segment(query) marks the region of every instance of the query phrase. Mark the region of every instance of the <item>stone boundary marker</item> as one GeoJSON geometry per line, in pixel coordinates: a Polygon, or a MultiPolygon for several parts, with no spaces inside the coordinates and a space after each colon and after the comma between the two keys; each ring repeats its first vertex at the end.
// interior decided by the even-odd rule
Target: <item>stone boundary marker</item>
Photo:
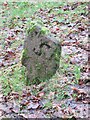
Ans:
{"type": "Polygon", "coordinates": [[[61,50],[60,42],[54,37],[53,36],[52,34],[46,34],[45,31],[43,31],[42,27],[38,26],[34,26],[33,30],[31,29],[28,34],[26,40],[25,38],[24,46],[24,50],[22,60],[22,64],[26,67],[27,71],[27,81],[31,84],[38,84],[43,81],[45,81],[51,78],[56,72],[56,71],[59,67],[60,60],[61,50]]]}

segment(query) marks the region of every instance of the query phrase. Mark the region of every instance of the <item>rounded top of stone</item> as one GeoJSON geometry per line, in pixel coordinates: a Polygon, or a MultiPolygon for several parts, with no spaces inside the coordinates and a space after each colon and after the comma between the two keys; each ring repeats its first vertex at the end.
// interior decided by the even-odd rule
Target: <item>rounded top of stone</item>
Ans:
{"type": "Polygon", "coordinates": [[[54,37],[55,36],[51,33],[50,32],[48,28],[43,25],[39,24],[36,22],[31,22],[27,30],[28,35],[27,33],[28,37],[29,36],[33,33],[36,33],[42,37],[47,39],[48,40],[52,41],[57,44],[60,44],[60,41],[54,37]]]}

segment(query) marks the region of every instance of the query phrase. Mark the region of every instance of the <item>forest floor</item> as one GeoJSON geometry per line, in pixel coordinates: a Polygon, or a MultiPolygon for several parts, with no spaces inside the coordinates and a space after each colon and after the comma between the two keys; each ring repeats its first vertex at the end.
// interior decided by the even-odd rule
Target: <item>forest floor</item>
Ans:
{"type": "Polygon", "coordinates": [[[4,3],[0,3],[0,19],[1,17],[0,26],[0,83],[0,119],[7,118],[13,118],[17,120],[20,118],[22,119],[35,118],[67,118],[76,119],[83,118],[87,120],[90,119],[89,113],[90,105],[89,107],[90,101],[90,96],[89,89],[90,85],[89,80],[89,72],[90,72],[88,55],[90,50],[89,46],[88,35],[89,34],[88,27],[88,2],[81,3],[81,2],[70,3],[60,2],[46,2],[34,4],[27,2],[19,2],[15,3],[15,2],[10,3],[6,2],[2,2],[4,3]],[[56,38],[60,40],[60,42],[62,49],[61,57],[60,62],[60,68],[57,72],[55,76],[47,82],[43,82],[39,85],[25,86],[26,78],[26,70],[24,66],[22,66],[21,61],[25,36],[26,34],[25,32],[28,27],[28,24],[31,20],[41,24],[44,24],[56,38]]]}

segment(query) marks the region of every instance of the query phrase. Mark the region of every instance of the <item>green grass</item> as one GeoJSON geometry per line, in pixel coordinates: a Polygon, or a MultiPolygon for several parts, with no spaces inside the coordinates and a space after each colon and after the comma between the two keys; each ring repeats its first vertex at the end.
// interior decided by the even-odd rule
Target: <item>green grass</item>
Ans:
{"type": "Polygon", "coordinates": [[[4,95],[8,95],[8,93],[10,93],[12,91],[21,92],[23,87],[25,86],[26,79],[25,74],[25,67],[24,67],[20,65],[19,67],[19,63],[18,65],[14,65],[11,67],[6,68],[8,69],[3,70],[1,74],[3,75],[0,77],[0,81],[2,84],[3,91],[4,95]]]}
{"type": "MultiPolygon", "coordinates": [[[[27,22],[31,20],[30,16],[34,16],[32,15],[41,8],[46,9],[50,9],[51,7],[51,12],[48,14],[52,14],[53,13],[57,15],[59,14],[60,16],[58,19],[56,16],[56,20],[57,18],[59,22],[61,22],[65,20],[65,14],[69,16],[68,17],[69,21],[72,21],[72,17],[74,17],[75,13],[77,16],[77,17],[82,13],[88,14],[87,13],[89,12],[85,10],[85,8],[87,4],[87,3],[82,4],[74,10],[68,10],[64,11],[63,9],[60,9],[57,11],[54,10],[53,12],[53,8],[57,8],[61,6],[61,7],[66,5],[68,3],[64,2],[44,2],[38,3],[35,5],[28,2],[21,2],[11,3],[10,1],[8,11],[7,8],[3,7],[2,9],[4,9],[4,13],[3,13],[6,17],[6,18],[2,20],[3,25],[5,25],[13,28],[14,27],[18,25],[19,26],[20,26],[24,23],[21,21],[23,18],[27,18],[27,22]]],[[[73,23],[75,21],[73,18],[73,23]]],[[[37,19],[39,19],[38,17],[37,19]]],[[[36,21],[36,18],[35,19],[36,21]]]]}
{"type": "Polygon", "coordinates": [[[81,75],[81,70],[80,72],[81,67],[73,64],[72,66],[70,63],[70,56],[66,55],[64,59],[62,58],[61,57],[60,66],[60,71],[63,75],[64,74],[69,72],[73,74],[74,78],[74,83],[77,84],[78,84],[78,80],[80,79],[81,75]],[[68,59],[68,62],[65,62],[65,59],[68,59]]]}
{"type": "Polygon", "coordinates": [[[51,101],[49,101],[45,103],[43,107],[44,108],[48,109],[52,108],[52,104],[53,105],[51,101]]]}

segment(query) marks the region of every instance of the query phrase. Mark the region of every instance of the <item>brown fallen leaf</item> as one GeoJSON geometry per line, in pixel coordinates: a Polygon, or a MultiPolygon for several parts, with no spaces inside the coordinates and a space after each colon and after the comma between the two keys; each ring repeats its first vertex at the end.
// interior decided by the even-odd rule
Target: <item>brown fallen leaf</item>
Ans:
{"type": "Polygon", "coordinates": [[[40,101],[40,98],[37,97],[32,95],[32,98],[33,102],[36,102],[40,101]]]}
{"type": "Polygon", "coordinates": [[[31,102],[27,105],[27,109],[29,110],[31,109],[35,109],[39,108],[40,104],[39,103],[35,103],[31,102]]]}
{"type": "Polygon", "coordinates": [[[56,111],[55,111],[53,115],[56,117],[58,117],[62,118],[63,116],[63,112],[59,106],[56,111]]]}
{"type": "Polygon", "coordinates": [[[63,10],[66,11],[70,9],[70,6],[68,5],[66,6],[65,7],[64,5],[63,10]]]}
{"type": "Polygon", "coordinates": [[[7,40],[6,38],[7,42],[9,40],[15,40],[15,37],[8,36],[7,40]]]}
{"type": "Polygon", "coordinates": [[[83,85],[84,83],[85,82],[81,79],[79,79],[78,82],[79,85],[83,85]]]}
{"type": "Polygon", "coordinates": [[[32,118],[38,118],[38,119],[42,118],[46,118],[46,116],[43,112],[39,111],[35,111],[34,114],[25,114],[27,113],[23,114],[24,113],[20,114],[19,115],[27,119],[32,118]]]}
{"type": "Polygon", "coordinates": [[[84,31],[85,27],[84,29],[84,26],[79,26],[78,29],[82,31],[84,31]]]}
{"type": "Polygon", "coordinates": [[[1,109],[0,112],[0,118],[3,114],[3,111],[1,109]]]}
{"type": "Polygon", "coordinates": [[[4,63],[2,62],[0,62],[0,67],[4,67],[4,63]]]}
{"type": "Polygon", "coordinates": [[[79,89],[78,94],[87,94],[84,89],[79,89]]]}
{"type": "Polygon", "coordinates": [[[55,93],[56,92],[50,92],[48,96],[48,99],[54,99],[55,93]]]}
{"type": "Polygon", "coordinates": [[[8,2],[6,0],[3,4],[3,6],[7,7],[8,6],[8,2]]]}
{"type": "Polygon", "coordinates": [[[72,89],[74,93],[78,93],[79,91],[79,89],[75,87],[70,88],[72,89]]]}
{"type": "Polygon", "coordinates": [[[28,114],[20,113],[22,114],[18,114],[21,116],[27,119],[28,118],[29,118],[28,114]]]}
{"type": "Polygon", "coordinates": [[[20,109],[20,107],[16,105],[14,108],[13,107],[11,111],[15,113],[19,113],[20,109]]]}
{"type": "Polygon", "coordinates": [[[90,97],[86,97],[84,101],[83,99],[83,103],[88,104],[90,104],[90,97]]]}
{"type": "Polygon", "coordinates": [[[24,99],[19,103],[23,106],[27,106],[25,105],[29,104],[29,101],[25,99],[24,99]]]}
{"type": "Polygon", "coordinates": [[[29,92],[27,92],[27,97],[31,96],[31,93],[29,92]]]}
{"type": "Polygon", "coordinates": [[[41,98],[46,94],[43,92],[39,92],[41,93],[38,93],[37,97],[41,98]]]}
{"type": "Polygon", "coordinates": [[[15,92],[12,91],[10,94],[14,99],[19,99],[19,93],[15,92]]]}

